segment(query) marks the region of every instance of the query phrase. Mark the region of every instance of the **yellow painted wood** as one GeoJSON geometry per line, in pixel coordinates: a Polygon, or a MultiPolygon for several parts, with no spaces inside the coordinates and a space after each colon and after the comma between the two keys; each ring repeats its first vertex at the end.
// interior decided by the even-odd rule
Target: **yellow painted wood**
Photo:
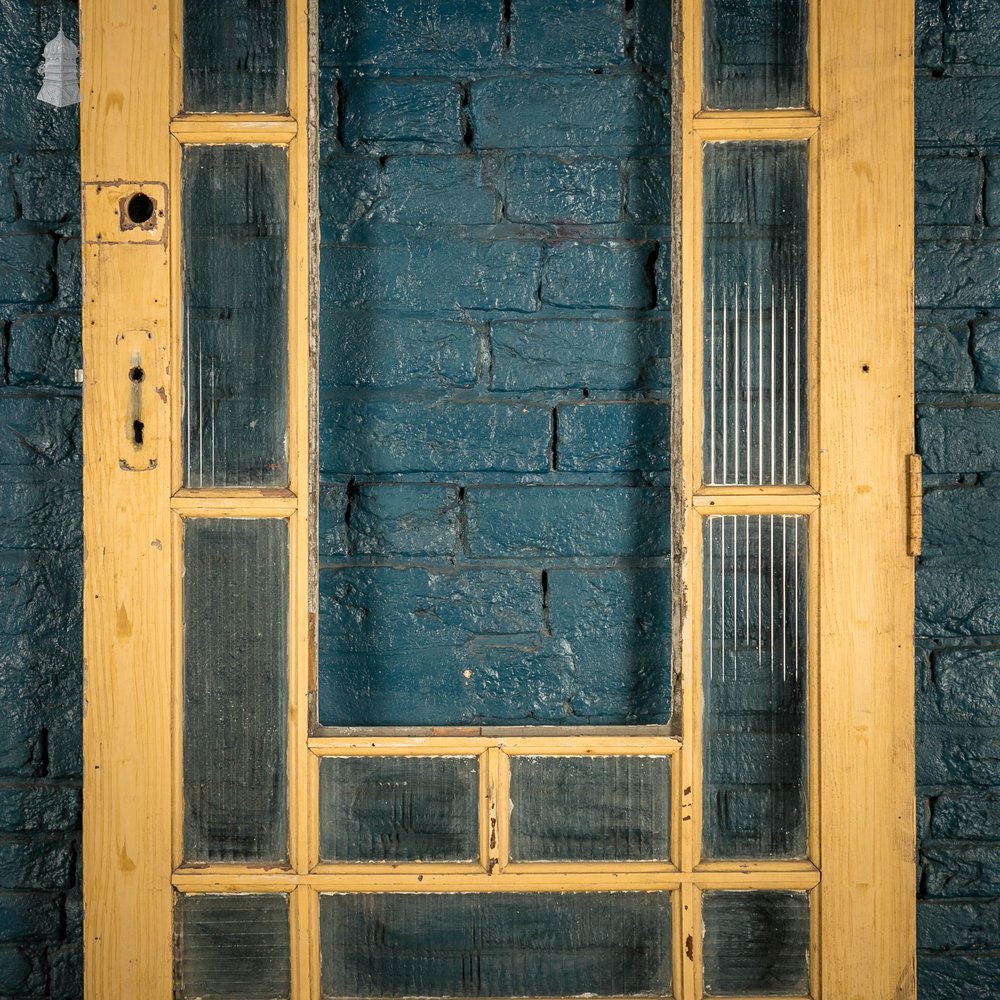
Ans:
{"type": "Polygon", "coordinates": [[[299,127],[295,119],[285,116],[200,114],[182,116],[172,120],[170,128],[171,133],[181,144],[268,144],[287,145],[298,135],[299,127]]]}
{"type": "Polygon", "coordinates": [[[121,229],[118,199],[153,184],[168,203],[168,154],[169,4],[137,6],[127,0],[86,0],[81,6],[82,63],[81,176],[86,196],[83,256],[84,420],[84,813],[83,817],[84,989],[92,1000],[167,1000],[171,995],[171,918],[170,617],[163,612],[170,593],[171,532],[168,501],[172,443],[169,412],[175,389],[170,360],[171,236],[167,220],[155,232],[121,229]],[[127,374],[138,353],[145,374],[138,400],[127,374]],[[143,420],[143,445],[135,448],[130,432],[133,419],[143,420]]]}
{"type": "Polygon", "coordinates": [[[922,473],[922,457],[917,454],[911,454],[907,458],[908,502],[908,524],[907,551],[910,556],[918,556],[922,554],[922,539],[923,529],[922,508],[923,496],[922,473]]]}
{"type": "Polygon", "coordinates": [[[820,271],[819,416],[821,430],[822,542],[818,555],[821,593],[818,661],[820,672],[822,893],[821,898],[821,996],[834,1000],[911,999],[915,994],[913,730],[913,566],[907,554],[906,456],[912,452],[913,199],[913,5],[902,0],[884,0],[873,18],[871,5],[860,0],[828,0],[820,5],[821,99],[820,271]]]}

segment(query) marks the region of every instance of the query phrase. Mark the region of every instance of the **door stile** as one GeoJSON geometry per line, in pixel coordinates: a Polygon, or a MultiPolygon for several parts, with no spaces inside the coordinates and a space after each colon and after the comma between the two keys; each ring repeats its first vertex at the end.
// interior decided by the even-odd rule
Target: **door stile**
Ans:
{"type": "Polygon", "coordinates": [[[168,182],[171,18],[167,3],[135,5],[127,0],[86,0],[81,6],[83,102],[81,106],[81,177],[85,201],[83,232],[84,446],[84,752],[83,877],[85,902],[84,983],[87,996],[109,1000],[170,996],[172,961],[171,903],[170,620],[165,611],[170,590],[171,540],[169,501],[172,460],[171,412],[175,374],[170,364],[171,316],[171,191],[168,182]],[[141,188],[152,193],[157,203],[151,228],[130,228],[121,206],[141,188]],[[135,368],[142,368],[141,382],[129,378],[135,368]]]}

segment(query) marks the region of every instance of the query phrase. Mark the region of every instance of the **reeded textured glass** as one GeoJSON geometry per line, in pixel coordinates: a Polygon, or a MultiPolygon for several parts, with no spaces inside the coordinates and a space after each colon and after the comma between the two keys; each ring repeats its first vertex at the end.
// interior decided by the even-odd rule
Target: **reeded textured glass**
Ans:
{"type": "Polygon", "coordinates": [[[798,858],[806,855],[807,811],[806,795],[807,587],[807,517],[788,515],[709,516],[704,523],[703,694],[704,813],[703,852],[708,858],[798,858]]]}
{"type": "Polygon", "coordinates": [[[185,146],[183,158],[184,319],[184,485],[190,488],[287,486],[288,482],[287,447],[287,328],[288,163],[286,149],[274,146],[185,146]]]}
{"type": "Polygon", "coordinates": [[[807,341],[807,145],[802,142],[729,142],[704,145],[704,320],[704,476],[706,483],[721,485],[800,484],[808,482],[807,341]]]}
{"type": "Polygon", "coordinates": [[[715,109],[747,109],[802,108],[808,102],[807,71],[808,13],[806,0],[704,0],[704,106],[715,109]]]}
{"type": "Polygon", "coordinates": [[[262,112],[279,113],[287,110],[287,57],[286,4],[280,0],[186,0],[183,5],[183,104],[186,112],[262,112]]]}
{"type": "Polygon", "coordinates": [[[288,553],[287,522],[282,519],[188,519],[184,531],[183,622],[183,716],[184,858],[190,862],[281,862],[288,858],[286,734],[288,698],[288,553]]]}
{"type": "Polygon", "coordinates": [[[671,994],[670,893],[664,892],[379,893],[322,895],[320,906],[322,997],[502,997],[663,996],[671,994]]]}
{"type": "Polygon", "coordinates": [[[478,757],[325,757],[320,760],[320,858],[325,861],[411,862],[420,861],[472,861],[478,856],[478,800],[479,778],[478,757]]]}
{"type": "Polygon", "coordinates": [[[283,1000],[290,996],[290,941],[288,896],[283,894],[178,895],[175,909],[176,931],[175,1000],[283,1000]]]}
{"type": "Polygon", "coordinates": [[[511,861],[628,861],[669,859],[670,757],[624,756],[594,757],[513,756],[510,760],[511,831],[510,835],[511,861]]]}
{"type": "Polygon", "coordinates": [[[733,892],[704,892],[702,903],[704,932],[703,953],[705,994],[709,996],[805,996],[809,990],[808,960],[809,948],[809,900],[806,892],[747,891],[733,892]]]}

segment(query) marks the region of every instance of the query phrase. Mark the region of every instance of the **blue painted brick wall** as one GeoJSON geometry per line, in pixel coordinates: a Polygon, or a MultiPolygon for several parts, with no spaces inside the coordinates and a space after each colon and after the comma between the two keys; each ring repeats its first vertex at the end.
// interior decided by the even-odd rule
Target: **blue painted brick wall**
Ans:
{"type": "MultiPolygon", "coordinates": [[[[630,55],[656,76],[666,63],[645,29],[652,5],[637,2],[628,31],[609,2],[514,0],[506,24],[495,0],[423,0],[406,6],[428,17],[384,19],[377,44],[346,31],[331,60],[385,76],[395,111],[343,81],[343,123],[331,94],[322,109],[339,168],[322,214],[334,235],[370,233],[381,223],[426,226],[444,209],[463,226],[509,225],[507,245],[470,255],[461,290],[471,309],[510,311],[501,319],[424,317],[400,332],[394,348],[351,308],[324,312],[355,348],[323,373],[324,388],[344,391],[339,418],[348,429],[369,404],[358,388],[433,386],[454,395],[486,383],[498,393],[617,392],[666,391],[665,318],[649,316],[629,329],[607,322],[606,310],[650,303],[649,246],[668,235],[658,228],[669,187],[669,163],[649,150],[622,162],[605,150],[623,126],[616,101],[634,102],[637,92],[572,84],[582,64],[595,69],[630,55]],[[506,157],[465,152],[470,133],[510,148],[506,157]],[[510,80],[473,81],[506,48],[510,80]],[[551,262],[532,225],[570,240],[551,262]],[[577,289],[597,314],[560,318],[577,289]],[[559,115],[531,121],[531,102],[554,99],[559,115]],[[421,116],[422,131],[395,139],[409,114],[421,116]],[[576,136],[581,144],[569,158],[556,148],[576,136]],[[410,78],[416,65],[446,83],[410,78]],[[489,282],[494,266],[520,281],[489,282]],[[595,268],[624,279],[592,281],[595,268]]],[[[919,442],[926,457],[925,554],[918,564],[917,661],[920,988],[922,1000],[1000,996],[1000,440],[1000,5],[994,0],[917,0],[917,290],[916,373],[919,442]]],[[[79,996],[80,571],[79,400],[71,372],[79,363],[79,263],[75,111],[51,109],[34,101],[40,48],[57,26],[60,3],[0,0],[0,704],[0,998],[79,996]]],[[[569,533],[542,490],[530,493],[509,482],[469,486],[376,482],[352,487],[352,519],[328,518],[321,545],[329,557],[442,555],[603,558],[628,545],[644,556],[663,557],[668,544],[653,516],[628,539],[618,538],[623,518],[637,507],[628,484],[583,484],[565,495],[569,533]],[[603,516],[581,523],[579,505],[603,516]]],[[[546,612],[554,623],[615,656],[613,634],[601,626],[619,580],[571,573],[546,612]]],[[[493,584],[512,589],[504,614],[530,630],[540,609],[515,574],[493,584]]],[[[531,445],[549,425],[533,411],[515,424],[528,447],[480,464],[534,464],[531,445]]],[[[406,262],[380,247],[357,264],[398,274],[406,262]]],[[[593,459],[601,430],[576,422],[576,454],[593,459]]],[[[327,486],[320,502],[342,514],[347,483],[327,486]]],[[[433,259],[414,263],[415,295],[434,272],[433,259]]],[[[657,291],[666,295],[665,241],[654,266],[657,291]]],[[[648,485],[641,509],[663,510],[663,494],[648,485]]],[[[374,293],[359,274],[343,301],[374,293]]],[[[634,107],[628,133],[655,127],[634,107]]],[[[360,447],[358,462],[377,464],[378,449],[360,447]]],[[[75,11],[65,2],[66,31],[76,37],[75,11]]],[[[575,396],[559,403],[567,432],[575,396]]],[[[643,102],[662,99],[643,88],[643,102]]]]}
{"type": "Polygon", "coordinates": [[[924,553],[917,566],[917,766],[920,863],[918,914],[919,984],[921,1000],[1000,996],[1000,255],[1000,5],[993,0],[917,0],[916,382],[918,443],[925,465],[924,553]]]}
{"type": "Polygon", "coordinates": [[[75,3],[0,0],[0,469],[0,853],[0,997],[78,998],[81,987],[81,904],[79,891],[81,747],[81,594],[80,399],[72,373],[80,364],[80,290],[78,116],[76,109],[57,110],[36,101],[41,46],[58,29],[60,13],[70,37],[77,37],[75,3]]]}

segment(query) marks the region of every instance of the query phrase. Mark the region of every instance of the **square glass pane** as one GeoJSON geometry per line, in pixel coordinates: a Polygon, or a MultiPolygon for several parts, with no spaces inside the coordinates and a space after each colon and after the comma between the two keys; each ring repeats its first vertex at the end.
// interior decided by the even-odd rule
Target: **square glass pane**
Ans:
{"type": "Polygon", "coordinates": [[[473,861],[478,855],[478,816],[479,762],[477,757],[323,757],[320,762],[320,858],[324,861],[398,862],[473,861]]]}
{"type": "Polygon", "coordinates": [[[379,893],[322,895],[320,907],[321,959],[321,989],[323,998],[358,997],[494,997],[665,996],[671,993],[671,913],[669,892],[379,893]]]}
{"type": "Polygon", "coordinates": [[[510,758],[510,785],[511,807],[510,853],[512,861],[628,861],[669,859],[670,805],[670,757],[661,756],[621,756],[514,756],[510,758]]]}
{"type": "Polygon", "coordinates": [[[704,988],[707,996],[803,996],[809,993],[809,898],[806,892],[777,892],[773,891],[739,892],[719,891],[703,893],[702,904],[704,933],[703,942],[704,988]]]}

